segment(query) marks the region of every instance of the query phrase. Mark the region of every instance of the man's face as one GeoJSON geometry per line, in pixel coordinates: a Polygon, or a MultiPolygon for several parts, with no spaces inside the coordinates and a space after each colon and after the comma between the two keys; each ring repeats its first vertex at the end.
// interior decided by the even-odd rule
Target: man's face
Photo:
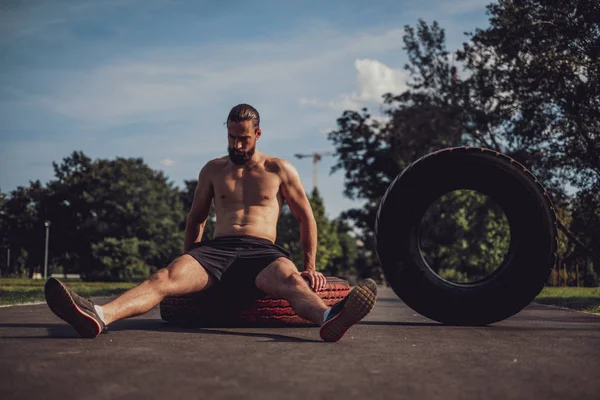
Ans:
{"type": "Polygon", "coordinates": [[[242,165],[250,160],[255,151],[256,141],[261,133],[260,128],[254,129],[252,121],[248,120],[249,121],[235,122],[227,122],[228,138],[228,151],[231,161],[238,165],[242,165]]]}

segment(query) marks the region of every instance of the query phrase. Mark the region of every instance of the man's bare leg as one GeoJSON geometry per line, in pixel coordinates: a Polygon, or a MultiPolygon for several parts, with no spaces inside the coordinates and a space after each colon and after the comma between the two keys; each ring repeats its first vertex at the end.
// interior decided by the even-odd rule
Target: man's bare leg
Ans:
{"type": "Polygon", "coordinates": [[[163,300],[166,296],[176,296],[201,291],[209,287],[214,283],[214,279],[199,263],[196,259],[186,254],[175,259],[169,266],[158,271],[142,283],[124,293],[109,303],[101,306],[106,326],[118,320],[143,314],[149,311],[163,300]]]}
{"type": "Polygon", "coordinates": [[[329,308],[317,294],[312,291],[293,263],[288,259],[282,257],[276,260],[264,269],[256,278],[256,286],[268,294],[280,297],[288,301],[299,316],[321,326],[319,334],[324,341],[333,342],[340,340],[347,330],[361,320],[371,311],[375,304],[377,292],[377,285],[373,280],[369,279],[359,282],[349,294],[341,301],[329,308]],[[325,311],[328,311],[325,319],[325,311]]]}
{"type": "Polygon", "coordinates": [[[319,325],[323,324],[323,316],[328,307],[318,295],[312,291],[308,284],[300,274],[297,268],[291,260],[281,257],[276,260],[259,273],[256,279],[256,287],[268,294],[280,297],[288,301],[296,313],[301,317],[319,325]]]}
{"type": "Polygon", "coordinates": [[[71,325],[83,337],[92,338],[98,336],[105,328],[109,324],[120,319],[142,314],[149,311],[167,296],[180,295],[203,290],[213,284],[213,279],[199,263],[192,257],[188,255],[183,255],[172,262],[169,266],[158,271],[145,281],[104,306],[100,307],[78,295],[57,279],[51,278],[45,283],[44,292],[48,306],[57,316],[71,325]]]}

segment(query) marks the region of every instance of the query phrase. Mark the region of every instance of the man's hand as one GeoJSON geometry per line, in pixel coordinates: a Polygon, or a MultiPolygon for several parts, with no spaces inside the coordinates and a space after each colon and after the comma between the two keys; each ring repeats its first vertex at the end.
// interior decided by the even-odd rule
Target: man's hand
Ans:
{"type": "Polygon", "coordinates": [[[323,289],[326,284],[326,280],[325,276],[321,273],[316,271],[301,271],[301,276],[309,281],[309,285],[312,290],[316,292],[323,289]]]}

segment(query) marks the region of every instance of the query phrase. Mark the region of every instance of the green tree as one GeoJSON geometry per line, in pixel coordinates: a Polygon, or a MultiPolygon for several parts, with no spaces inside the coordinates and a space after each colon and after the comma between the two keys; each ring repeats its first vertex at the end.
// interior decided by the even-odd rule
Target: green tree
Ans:
{"type": "Polygon", "coordinates": [[[424,216],[420,226],[420,236],[421,252],[431,268],[441,276],[449,280],[457,282],[472,282],[483,278],[493,272],[502,262],[508,250],[510,242],[510,230],[508,221],[501,208],[488,197],[481,193],[469,190],[456,190],[445,195],[432,204],[424,216]]]}
{"type": "MultiPolygon", "coordinates": [[[[0,249],[4,250],[8,252],[9,247],[8,242],[7,230],[5,218],[6,213],[5,210],[5,206],[7,198],[6,194],[0,191],[0,249]]],[[[8,272],[8,267],[5,257],[1,257],[0,260],[0,276],[5,276],[8,272]]]]}
{"type": "Polygon", "coordinates": [[[367,109],[363,108],[361,112],[345,111],[337,121],[338,129],[329,133],[328,137],[337,149],[338,159],[331,172],[343,169],[345,174],[345,195],[352,199],[364,199],[365,203],[363,207],[349,210],[343,213],[342,218],[351,220],[360,233],[359,238],[363,244],[360,248],[358,277],[372,277],[378,279],[382,274],[375,257],[373,234],[376,210],[388,185],[402,170],[419,157],[440,148],[465,144],[467,140],[463,127],[465,118],[460,101],[460,84],[454,77],[449,53],[445,46],[445,34],[436,22],[430,26],[421,21],[416,29],[406,26],[404,41],[410,63],[405,67],[410,73],[409,89],[403,93],[384,95],[384,113],[389,122],[383,123],[373,119],[367,109]]]}
{"type": "MultiPolygon", "coordinates": [[[[563,262],[568,265],[572,276],[580,275],[580,283],[586,286],[597,286],[600,273],[600,261],[598,258],[598,243],[600,243],[600,190],[593,192],[594,191],[582,190],[575,198],[571,208],[571,216],[572,220],[570,226],[578,240],[582,242],[585,247],[576,245],[570,240],[563,262]],[[591,254],[588,249],[596,250],[591,254]]],[[[570,284],[577,285],[576,280],[570,284]]]]}
{"type": "Polygon", "coordinates": [[[356,268],[356,264],[359,256],[359,252],[357,244],[357,240],[352,233],[352,229],[347,222],[340,218],[337,218],[330,222],[337,235],[340,246],[340,254],[337,256],[332,258],[328,264],[325,272],[330,276],[337,276],[349,279],[357,274],[356,268]]]}
{"type": "Polygon", "coordinates": [[[53,163],[56,178],[43,187],[39,182],[32,182],[28,188],[20,187],[11,192],[5,204],[2,226],[6,226],[8,241],[14,254],[27,254],[26,267],[30,273],[43,264],[45,230],[43,222],[49,219],[52,223],[50,232],[50,265],[60,264],[64,272],[78,272],[86,279],[120,276],[115,271],[105,274],[100,270],[108,265],[125,265],[117,253],[112,263],[107,263],[103,252],[104,262],[98,262],[94,255],[108,246],[107,238],[114,238],[122,249],[135,248],[129,239],[135,238],[140,243],[153,243],[140,256],[145,264],[152,270],[166,265],[181,252],[183,233],[179,228],[183,215],[179,192],[166,178],[162,172],[152,170],[139,158],[117,158],[113,160],[92,160],[81,152],[74,152],[60,163],[53,163]]]}
{"type": "MultiPolygon", "coordinates": [[[[291,212],[287,203],[285,203],[281,210],[277,224],[277,232],[276,243],[290,252],[290,258],[301,271],[303,267],[303,257],[302,248],[300,240],[300,227],[298,222],[291,212]]],[[[320,268],[320,264],[317,261],[317,268],[320,268]]]]}
{"type": "Polygon", "coordinates": [[[317,188],[314,188],[309,198],[310,202],[317,225],[318,233],[317,264],[321,271],[326,270],[330,267],[334,259],[342,255],[342,249],[339,242],[338,233],[335,225],[331,223],[327,216],[323,200],[317,188]]]}
{"type": "Polygon", "coordinates": [[[45,231],[44,221],[41,217],[41,202],[49,193],[38,181],[30,183],[29,187],[20,187],[10,192],[3,205],[3,213],[1,217],[2,234],[5,245],[11,249],[11,259],[15,261],[11,263],[10,268],[5,271],[6,275],[31,276],[35,271],[40,272],[43,264],[45,231]]]}
{"type": "Polygon", "coordinates": [[[148,258],[153,244],[148,241],[140,241],[135,237],[123,238],[119,239],[110,237],[91,245],[93,265],[91,271],[87,277],[89,280],[104,281],[138,281],[148,277],[150,273],[150,268],[144,260],[148,258]]]}
{"type": "MultiPolygon", "coordinates": [[[[600,65],[598,61],[600,38],[600,7],[598,2],[589,0],[563,2],[519,1],[500,1],[489,6],[490,27],[469,35],[470,42],[453,56],[446,50],[444,33],[435,21],[431,26],[420,20],[415,28],[406,26],[404,42],[409,61],[405,68],[409,73],[408,90],[402,93],[384,95],[384,114],[390,119],[383,124],[370,118],[368,110],[344,112],[338,120],[338,129],[330,133],[329,138],[336,146],[339,159],[333,170],[345,169],[347,197],[366,200],[365,207],[344,213],[361,230],[366,250],[373,251],[372,235],[376,209],[383,193],[392,179],[411,162],[423,155],[443,147],[466,145],[482,146],[502,151],[528,166],[551,193],[557,207],[568,209],[574,214],[587,215],[600,207],[593,194],[600,192],[600,113],[600,65]],[[571,199],[566,190],[566,182],[578,189],[577,199],[587,199],[587,203],[571,199]]],[[[573,243],[586,244],[597,230],[595,225],[574,223],[572,233],[563,228],[573,243]]],[[[590,262],[598,259],[588,247],[579,246],[572,251],[590,262]]],[[[490,229],[489,223],[474,230],[490,229]]],[[[452,214],[456,225],[459,214],[452,214]]],[[[597,273],[600,265],[595,261],[597,273]]]]}
{"type": "MultiPolygon", "coordinates": [[[[464,107],[492,119],[491,128],[502,133],[503,152],[513,152],[515,157],[527,165],[539,176],[550,191],[558,208],[564,208],[574,216],[584,215],[591,218],[585,222],[574,217],[572,226],[558,225],[569,237],[572,256],[564,258],[571,269],[579,268],[589,272],[590,265],[595,264],[595,275],[600,271],[600,257],[594,253],[594,238],[600,226],[593,216],[600,207],[596,194],[600,191],[600,72],[600,4],[594,0],[543,1],[538,0],[510,0],[489,4],[490,26],[476,31],[458,54],[458,60],[464,64],[468,73],[463,85],[468,91],[464,107]],[[575,198],[568,197],[564,189],[566,181],[578,191],[575,198]],[[483,99],[494,107],[482,107],[483,99]],[[482,86],[487,92],[487,97],[482,96],[482,86]]],[[[586,282],[591,282],[593,274],[587,272],[586,282]]]]}
{"type": "MultiPolygon", "coordinates": [[[[600,62],[600,4],[595,0],[542,1],[537,0],[510,0],[489,4],[490,26],[469,35],[469,41],[458,54],[458,60],[464,62],[469,74],[466,85],[476,87],[476,82],[485,81],[490,93],[489,99],[502,103],[502,119],[494,124],[503,127],[506,143],[535,155],[530,161],[542,166],[559,178],[558,171],[564,172],[576,187],[589,187],[600,178],[600,62]]],[[[475,92],[471,99],[481,98],[475,92]]]]}
{"type": "Polygon", "coordinates": [[[117,158],[113,160],[98,160],[92,161],[82,153],[75,152],[60,164],[53,163],[57,179],[48,183],[48,188],[51,193],[47,208],[55,217],[52,228],[57,236],[68,239],[58,243],[64,246],[58,253],[69,256],[75,263],[73,267],[86,277],[98,275],[92,268],[99,265],[93,262],[92,244],[101,242],[106,238],[135,238],[153,243],[152,248],[145,255],[144,261],[154,269],[165,266],[180,253],[183,234],[178,228],[183,215],[178,190],[166,178],[162,172],[152,170],[139,158],[117,158]]]}

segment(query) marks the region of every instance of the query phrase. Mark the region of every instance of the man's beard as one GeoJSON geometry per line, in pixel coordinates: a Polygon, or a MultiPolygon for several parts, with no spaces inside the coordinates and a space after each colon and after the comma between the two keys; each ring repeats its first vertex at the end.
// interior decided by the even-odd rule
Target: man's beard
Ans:
{"type": "Polygon", "coordinates": [[[228,147],[228,151],[230,159],[234,164],[239,165],[243,165],[247,163],[251,158],[255,152],[255,147],[246,152],[239,152],[234,149],[235,148],[228,147]]]}

